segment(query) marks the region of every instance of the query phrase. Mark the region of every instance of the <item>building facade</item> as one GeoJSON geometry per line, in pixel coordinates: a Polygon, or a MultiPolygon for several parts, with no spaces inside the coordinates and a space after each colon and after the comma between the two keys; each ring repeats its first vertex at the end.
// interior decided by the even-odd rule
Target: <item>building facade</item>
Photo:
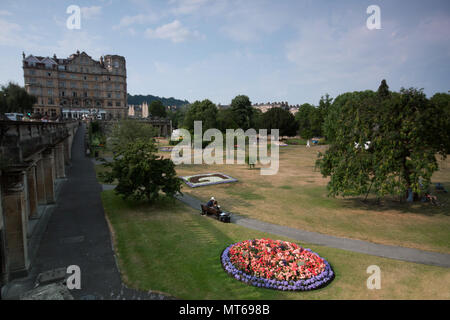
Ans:
{"type": "Polygon", "coordinates": [[[33,112],[52,117],[61,116],[65,118],[81,119],[87,117],[93,117],[106,120],[126,118],[128,109],[127,104],[127,84],[126,61],[124,57],[116,55],[110,55],[102,56],[98,62],[84,52],[78,52],[65,59],[55,57],[41,57],[23,54],[23,66],[25,86],[28,93],[37,97],[37,102],[33,108],[33,112]]]}

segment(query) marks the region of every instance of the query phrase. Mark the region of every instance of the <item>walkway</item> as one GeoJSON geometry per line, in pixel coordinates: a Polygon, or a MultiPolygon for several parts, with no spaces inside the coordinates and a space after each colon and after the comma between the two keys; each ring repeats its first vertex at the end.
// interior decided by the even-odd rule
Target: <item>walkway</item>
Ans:
{"type": "Polygon", "coordinates": [[[29,289],[35,283],[37,275],[44,272],[74,265],[80,266],[81,272],[81,290],[71,290],[71,294],[77,299],[84,299],[129,300],[150,299],[155,300],[168,299],[164,295],[153,292],[142,292],[130,289],[124,286],[117,266],[109,229],[103,209],[100,194],[103,188],[97,181],[93,163],[90,158],[85,157],[84,150],[84,139],[85,129],[83,125],[78,131],[74,139],[72,153],[72,164],[67,173],[67,181],[62,185],[57,202],[44,235],[30,274],[28,278],[15,281],[10,285],[5,297],[15,299],[20,294],[29,289]]]}
{"type": "MultiPolygon", "coordinates": [[[[234,213],[230,222],[252,229],[309,243],[329,247],[371,255],[398,260],[450,268],[450,254],[444,254],[403,247],[378,244],[365,241],[343,238],[312,232],[277,225],[253,219],[242,217],[234,213]]],[[[179,200],[195,209],[200,210],[201,201],[191,196],[186,194],[177,196],[179,200]]]]}

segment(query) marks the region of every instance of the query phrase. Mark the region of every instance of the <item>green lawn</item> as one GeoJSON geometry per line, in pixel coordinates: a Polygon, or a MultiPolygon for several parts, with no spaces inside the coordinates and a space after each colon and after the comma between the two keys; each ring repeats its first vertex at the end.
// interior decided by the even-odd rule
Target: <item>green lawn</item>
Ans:
{"type": "MultiPolygon", "coordinates": [[[[206,201],[213,195],[225,210],[262,221],[309,231],[389,245],[394,245],[444,253],[450,253],[450,193],[437,195],[447,204],[438,208],[428,203],[416,202],[411,204],[401,203],[395,199],[388,197],[378,204],[369,195],[369,202],[365,203],[361,201],[364,197],[333,198],[327,196],[327,187],[328,179],[322,177],[319,171],[314,169],[317,153],[326,151],[327,146],[317,146],[309,148],[302,146],[280,147],[280,160],[278,174],[271,176],[262,176],[258,168],[250,170],[246,165],[180,165],[176,167],[178,175],[183,176],[202,173],[221,172],[237,179],[237,183],[221,184],[193,189],[183,184],[183,192],[206,201]]],[[[440,182],[450,190],[450,158],[444,161],[439,161],[440,170],[433,175],[432,182],[440,182]]]]}
{"type": "MultiPolygon", "coordinates": [[[[125,282],[132,287],[144,290],[155,290],[165,292],[182,299],[450,299],[449,290],[444,289],[450,287],[450,269],[403,262],[297,242],[301,245],[312,249],[328,260],[336,273],[336,278],[330,285],[320,290],[309,292],[282,292],[248,286],[228,276],[221,267],[220,254],[229,244],[248,239],[264,237],[293,241],[289,239],[250,230],[234,224],[225,224],[203,216],[194,210],[178,202],[164,200],[154,205],[138,204],[123,200],[111,191],[102,192],[103,207],[112,226],[121,271],[125,282]],[[365,270],[371,265],[378,265],[382,272],[382,290],[368,290],[366,286],[368,275],[365,270]]],[[[246,198],[254,196],[247,194],[246,198]]]]}

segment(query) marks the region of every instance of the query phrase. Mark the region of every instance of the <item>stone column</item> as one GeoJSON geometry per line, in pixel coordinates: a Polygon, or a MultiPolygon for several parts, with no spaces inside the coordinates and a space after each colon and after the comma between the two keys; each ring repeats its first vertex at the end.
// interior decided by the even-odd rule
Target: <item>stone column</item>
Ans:
{"type": "Polygon", "coordinates": [[[45,205],[46,203],[45,179],[44,170],[44,163],[43,159],[37,160],[35,172],[36,178],[36,187],[37,201],[39,205],[45,205]]]}
{"type": "Polygon", "coordinates": [[[37,213],[38,198],[37,194],[36,173],[36,166],[34,163],[27,171],[27,179],[28,195],[29,207],[28,218],[32,218],[36,217],[37,213]]]}
{"type": "Polygon", "coordinates": [[[4,231],[4,236],[7,249],[5,253],[5,258],[8,263],[9,267],[11,273],[20,276],[26,275],[29,267],[29,263],[27,237],[27,226],[28,218],[26,215],[25,191],[26,182],[26,176],[24,171],[8,172],[3,174],[1,178],[2,198],[2,206],[5,226],[4,231]]]}
{"type": "Polygon", "coordinates": [[[45,189],[45,198],[46,204],[50,204],[55,202],[55,190],[54,186],[55,180],[55,169],[54,148],[49,148],[43,152],[43,160],[42,158],[43,164],[44,181],[45,189]]]}
{"type": "Polygon", "coordinates": [[[65,164],[70,164],[71,155],[70,150],[70,136],[66,138],[63,143],[64,147],[64,156],[65,164]]]}
{"type": "Polygon", "coordinates": [[[63,143],[59,143],[55,148],[54,158],[55,164],[56,174],[56,178],[65,178],[65,168],[64,151],[64,147],[63,143]]]}

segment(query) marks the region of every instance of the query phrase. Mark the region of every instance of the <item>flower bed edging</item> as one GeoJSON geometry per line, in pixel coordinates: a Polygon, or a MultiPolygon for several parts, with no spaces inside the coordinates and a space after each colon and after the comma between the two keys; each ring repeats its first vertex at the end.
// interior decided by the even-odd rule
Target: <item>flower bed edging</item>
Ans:
{"type": "MultiPolygon", "coordinates": [[[[221,262],[224,269],[231,277],[252,286],[276,290],[289,291],[308,291],[322,288],[326,286],[334,279],[335,275],[330,264],[325,259],[321,258],[325,265],[324,271],[317,275],[304,280],[290,281],[281,281],[273,279],[267,279],[251,275],[237,269],[232,263],[229,256],[229,251],[232,247],[241,243],[240,242],[229,245],[222,253],[221,258],[221,262]]],[[[305,250],[320,257],[318,254],[309,249],[303,249],[305,250]]]]}

